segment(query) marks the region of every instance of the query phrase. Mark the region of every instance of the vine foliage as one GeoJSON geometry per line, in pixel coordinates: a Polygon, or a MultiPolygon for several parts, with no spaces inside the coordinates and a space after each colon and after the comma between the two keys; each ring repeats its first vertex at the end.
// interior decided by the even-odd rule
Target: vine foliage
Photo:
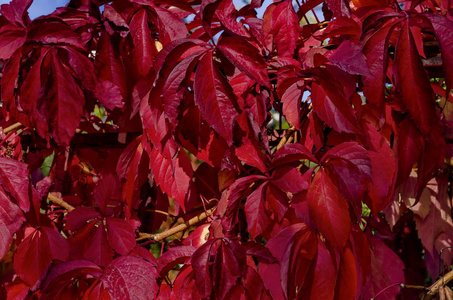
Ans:
{"type": "MultiPolygon", "coordinates": [[[[276,1],[263,10],[263,0],[244,2],[228,0],[75,0],[47,15],[31,20],[26,12],[33,0],[14,0],[0,7],[1,130],[0,135],[0,218],[1,298],[10,299],[367,299],[380,295],[388,299],[419,294],[421,290],[397,289],[408,285],[424,285],[428,274],[434,281],[452,261],[453,222],[451,200],[453,120],[453,9],[449,0],[336,0],[276,1]]],[[[437,284],[430,297],[447,289],[437,284]]]]}

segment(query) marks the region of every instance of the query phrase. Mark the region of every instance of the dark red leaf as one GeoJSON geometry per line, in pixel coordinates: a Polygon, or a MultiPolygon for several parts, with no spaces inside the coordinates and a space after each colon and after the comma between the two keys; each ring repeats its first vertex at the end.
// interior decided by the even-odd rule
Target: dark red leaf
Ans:
{"type": "Polygon", "coordinates": [[[337,90],[333,91],[331,84],[325,81],[320,85],[313,83],[312,86],[312,102],[313,108],[317,115],[329,126],[339,132],[354,133],[360,133],[361,129],[358,125],[358,121],[349,101],[342,93],[337,90]]]}
{"type": "Polygon", "coordinates": [[[180,246],[176,247],[172,247],[159,258],[158,263],[157,269],[158,273],[162,276],[166,276],[166,274],[178,264],[180,264],[189,259],[197,249],[192,246],[180,246]]]}
{"type": "Polygon", "coordinates": [[[88,276],[92,278],[99,278],[102,274],[102,269],[94,263],[84,260],[72,260],[67,262],[62,263],[56,266],[51,270],[43,283],[42,288],[44,292],[44,296],[48,299],[62,299],[58,297],[60,297],[73,281],[76,278],[80,279],[85,276],[88,276]]]}
{"type": "MultiPolygon", "coordinates": [[[[299,20],[294,10],[291,0],[287,0],[276,4],[271,4],[267,9],[263,17],[264,21],[263,26],[265,33],[273,39],[274,46],[276,47],[278,55],[284,57],[293,57],[296,46],[296,43],[299,37],[299,20]]],[[[268,49],[272,51],[272,47],[268,49]]]]}
{"type": "Polygon", "coordinates": [[[132,226],[127,220],[111,217],[107,217],[106,222],[107,238],[109,243],[116,252],[122,255],[128,254],[136,245],[134,228],[132,226]]]}
{"type": "Polygon", "coordinates": [[[137,299],[154,299],[158,290],[158,286],[156,280],[158,274],[154,266],[150,263],[140,258],[131,256],[123,256],[117,258],[109,264],[105,270],[101,280],[104,286],[110,294],[113,300],[120,299],[128,300],[137,299]]]}
{"type": "Polygon", "coordinates": [[[301,160],[308,160],[313,162],[318,163],[318,161],[313,155],[306,147],[301,144],[295,143],[297,144],[286,144],[276,152],[272,161],[271,167],[274,168],[282,165],[301,160]]]}
{"type": "Polygon", "coordinates": [[[302,293],[305,291],[297,291],[296,286],[302,286],[304,280],[312,280],[308,274],[312,260],[314,259],[317,252],[317,237],[304,223],[298,223],[285,228],[269,240],[266,246],[271,252],[274,257],[279,261],[279,265],[275,264],[268,265],[264,264],[260,265],[259,272],[265,286],[270,292],[274,299],[294,299],[298,292],[302,293]],[[276,276],[281,280],[275,280],[276,276]]]}
{"type": "Polygon", "coordinates": [[[445,79],[447,84],[447,88],[446,93],[448,94],[453,87],[453,33],[451,29],[453,26],[453,22],[445,16],[443,15],[432,13],[424,13],[423,15],[430,21],[435,33],[440,46],[442,61],[442,65],[445,71],[445,79]]]}
{"type": "Polygon", "coordinates": [[[315,270],[310,292],[305,292],[310,295],[305,299],[334,299],[335,293],[335,279],[339,277],[337,277],[337,268],[336,263],[332,255],[326,245],[322,240],[318,239],[318,247],[315,270]]]}
{"type": "MultiPolygon", "coordinates": [[[[385,288],[395,283],[404,283],[404,264],[398,256],[380,240],[376,238],[372,238],[370,242],[373,249],[371,259],[371,273],[368,278],[364,287],[363,288],[361,296],[366,299],[373,298],[385,288]]],[[[386,291],[385,297],[389,299],[394,298],[400,293],[399,285],[386,291]]]]}
{"type": "Polygon", "coordinates": [[[7,196],[1,188],[0,190],[0,260],[5,255],[8,250],[13,238],[13,235],[20,229],[22,224],[25,220],[22,212],[20,208],[11,201],[7,196]]]}
{"type": "Polygon", "coordinates": [[[46,227],[42,227],[38,230],[30,227],[28,227],[25,234],[25,238],[18,246],[14,259],[14,267],[17,273],[25,281],[33,287],[37,281],[43,278],[52,260],[56,259],[64,261],[67,259],[69,251],[67,240],[62,235],[50,228],[46,227]]]}
{"type": "Polygon", "coordinates": [[[135,13],[131,20],[129,24],[130,31],[134,45],[132,53],[132,63],[134,64],[133,68],[137,73],[135,76],[145,77],[153,66],[153,61],[158,52],[156,48],[156,42],[152,37],[152,33],[149,27],[148,16],[147,12],[144,8],[135,13]]]}
{"type": "Polygon", "coordinates": [[[90,207],[79,206],[67,214],[66,218],[66,222],[65,229],[74,231],[80,228],[84,225],[89,221],[94,219],[101,218],[101,214],[94,209],[90,207]]]}
{"type": "Polygon", "coordinates": [[[283,192],[287,192],[295,194],[305,189],[306,190],[309,186],[308,181],[304,180],[304,176],[301,173],[296,167],[290,166],[283,166],[276,169],[272,175],[272,184],[280,188],[283,192]]]}
{"type": "Polygon", "coordinates": [[[410,119],[406,118],[401,124],[401,127],[397,139],[398,176],[397,182],[397,186],[403,182],[408,178],[411,171],[414,165],[419,159],[422,153],[423,141],[420,133],[415,127],[410,119]]]}
{"type": "Polygon", "coordinates": [[[259,84],[266,87],[270,88],[265,61],[256,48],[246,40],[244,39],[233,37],[222,38],[218,43],[217,47],[233,65],[259,84]]]}
{"type": "Polygon", "coordinates": [[[341,44],[328,58],[332,63],[341,69],[351,74],[363,75],[367,76],[371,76],[371,74],[367,64],[365,56],[362,52],[361,47],[355,44],[348,40],[344,40],[341,44]]]}
{"type": "Polygon", "coordinates": [[[432,126],[435,113],[435,102],[433,96],[433,92],[424,69],[411,32],[409,29],[409,22],[403,22],[396,46],[393,72],[395,77],[395,85],[403,103],[404,103],[418,127],[424,135],[428,135],[432,126]]]}
{"type": "Polygon", "coordinates": [[[25,40],[26,31],[18,27],[11,25],[3,25],[0,29],[0,59],[6,60],[10,58],[14,52],[24,44],[25,40]]]}
{"type": "Polygon", "coordinates": [[[238,115],[238,110],[236,109],[235,98],[232,88],[228,84],[223,76],[218,69],[213,60],[213,53],[208,51],[199,62],[195,75],[194,89],[195,97],[195,103],[199,108],[202,116],[215,131],[225,138],[228,144],[231,145],[233,136],[233,125],[238,115]]]}
{"type": "Polygon", "coordinates": [[[247,222],[247,226],[250,233],[253,239],[260,234],[269,226],[270,222],[269,216],[264,202],[265,198],[265,190],[268,184],[262,184],[253,192],[249,196],[246,201],[245,207],[245,211],[247,222]]]}
{"type": "Polygon", "coordinates": [[[373,213],[378,213],[387,205],[393,195],[393,189],[396,179],[396,171],[397,165],[395,155],[387,142],[384,138],[374,127],[367,123],[367,131],[370,137],[370,141],[373,145],[373,149],[368,150],[368,154],[371,164],[371,176],[372,180],[368,183],[368,194],[371,200],[371,205],[367,204],[373,213]]]}
{"type": "Polygon", "coordinates": [[[316,173],[307,195],[309,212],[313,222],[324,237],[329,241],[335,244],[337,247],[342,248],[348,239],[351,228],[351,222],[346,201],[340,194],[337,188],[323,169],[319,169],[316,173]]]}
{"type": "Polygon", "coordinates": [[[157,184],[161,187],[162,191],[177,201],[184,210],[184,205],[192,177],[193,171],[187,154],[182,149],[179,153],[173,160],[167,159],[153,147],[150,157],[150,165],[151,171],[157,184]]]}
{"type": "Polygon", "coordinates": [[[141,143],[142,139],[141,137],[137,137],[128,145],[119,158],[116,170],[119,177],[122,181],[122,197],[131,210],[135,208],[134,197],[137,193],[137,191],[147,179],[147,175],[149,168],[149,158],[143,148],[141,143]]]}
{"type": "Polygon", "coordinates": [[[283,104],[283,112],[288,122],[296,128],[300,130],[301,116],[300,109],[303,93],[305,87],[304,85],[304,81],[299,79],[288,87],[281,96],[281,100],[283,104]]]}
{"type": "Polygon", "coordinates": [[[30,207],[30,191],[29,174],[28,165],[22,162],[12,159],[2,157],[0,160],[0,183],[4,190],[9,194],[11,198],[15,200],[18,205],[24,212],[28,212],[30,207]]]}
{"type": "Polygon", "coordinates": [[[235,8],[234,1],[223,0],[219,5],[216,11],[216,15],[219,19],[222,24],[230,31],[235,34],[244,37],[250,37],[250,35],[245,27],[240,20],[238,23],[239,12],[235,8]]]}
{"type": "Polygon", "coordinates": [[[211,296],[220,299],[224,299],[228,293],[233,287],[238,279],[245,276],[247,268],[246,259],[246,252],[240,245],[233,241],[225,239],[213,239],[201,246],[193,255],[191,261],[194,271],[196,284],[199,292],[202,297],[207,297],[211,296]]]}
{"type": "Polygon", "coordinates": [[[24,27],[26,27],[30,21],[27,11],[31,4],[32,4],[32,0],[13,0],[8,4],[1,4],[0,14],[4,17],[12,24],[24,27]]]}
{"type": "Polygon", "coordinates": [[[166,79],[165,85],[163,87],[162,92],[163,108],[165,112],[165,115],[170,122],[175,122],[178,116],[178,108],[182,101],[187,88],[187,82],[190,77],[199,58],[204,52],[203,50],[191,55],[183,59],[171,72],[166,79]]]}

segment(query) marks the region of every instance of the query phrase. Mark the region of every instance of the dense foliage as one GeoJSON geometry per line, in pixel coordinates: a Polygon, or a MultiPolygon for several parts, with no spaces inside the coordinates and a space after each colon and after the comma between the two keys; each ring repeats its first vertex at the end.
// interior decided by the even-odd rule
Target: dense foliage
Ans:
{"type": "Polygon", "coordinates": [[[30,20],[27,10],[33,0],[16,0],[1,6],[0,27],[1,114],[0,149],[0,218],[1,298],[19,299],[368,299],[382,292],[382,299],[392,299],[401,293],[414,298],[421,290],[400,289],[402,283],[422,286],[435,281],[452,262],[453,223],[451,213],[453,86],[453,10],[451,0],[337,0],[277,1],[266,8],[262,18],[256,14],[263,1],[253,0],[238,10],[231,0],[73,0],[49,15],[30,20]]]}

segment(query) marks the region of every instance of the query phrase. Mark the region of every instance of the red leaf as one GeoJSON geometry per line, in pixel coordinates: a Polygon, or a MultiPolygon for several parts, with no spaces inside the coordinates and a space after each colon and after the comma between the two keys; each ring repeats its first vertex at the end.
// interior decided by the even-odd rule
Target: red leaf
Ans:
{"type": "MultiPolygon", "coordinates": [[[[373,251],[371,258],[371,272],[362,290],[361,298],[368,299],[373,298],[385,288],[394,283],[404,283],[404,265],[400,258],[380,240],[375,237],[370,240],[373,251]]],[[[400,292],[399,285],[386,291],[385,296],[388,299],[394,299],[400,292]]]]}
{"type": "Polygon", "coordinates": [[[122,197],[131,210],[135,208],[135,203],[133,203],[134,196],[142,185],[147,180],[147,176],[142,175],[147,173],[149,166],[149,159],[141,143],[142,138],[137,136],[126,148],[122,153],[118,160],[116,170],[119,177],[122,181],[122,197]]]}
{"type": "Polygon", "coordinates": [[[3,25],[0,29],[0,59],[5,60],[9,59],[15,51],[23,45],[25,41],[25,37],[26,33],[25,29],[11,25],[3,25]]]}
{"type": "Polygon", "coordinates": [[[349,5],[346,4],[349,3],[342,0],[328,0],[326,1],[329,8],[334,14],[335,17],[339,17],[343,16],[350,17],[349,5]]]}
{"type": "Polygon", "coordinates": [[[191,261],[195,276],[196,284],[199,292],[202,297],[207,297],[211,296],[220,299],[225,299],[225,297],[235,284],[238,279],[245,275],[247,266],[246,261],[246,255],[245,251],[240,245],[233,241],[226,239],[213,239],[201,246],[193,255],[191,261]]]}
{"type": "Polygon", "coordinates": [[[27,42],[40,42],[44,44],[68,44],[76,47],[77,48],[82,48],[83,46],[78,34],[75,33],[70,26],[63,21],[59,19],[55,18],[41,18],[33,21],[27,29],[27,42]]]}
{"type": "Polygon", "coordinates": [[[83,277],[98,278],[102,275],[102,269],[93,263],[85,260],[72,260],[60,264],[52,268],[41,287],[43,291],[43,296],[46,299],[61,299],[62,296],[76,278],[80,282],[82,281],[83,277]]]}
{"type": "Polygon", "coordinates": [[[348,239],[351,227],[351,222],[346,201],[340,194],[337,189],[323,169],[319,169],[315,176],[307,194],[308,204],[310,216],[321,234],[329,241],[335,244],[337,247],[342,248],[348,239]]]}
{"type": "Polygon", "coordinates": [[[363,81],[364,85],[363,90],[367,100],[369,103],[374,105],[381,112],[383,112],[384,104],[385,89],[384,85],[386,78],[387,62],[387,52],[389,28],[386,27],[374,33],[365,43],[363,47],[363,52],[367,60],[370,71],[373,75],[363,77],[363,81]]]}
{"type": "Polygon", "coordinates": [[[131,20],[129,24],[130,31],[134,45],[132,53],[131,52],[132,58],[133,68],[137,73],[135,76],[145,77],[153,66],[153,61],[158,52],[156,48],[155,42],[152,37],[152,33],[149,27],[148,16],[146,9],[142,9],[135,13],[131,20]]]}
{"type": "Polygon", "coordinates": [[[183,209],[186,197],[188,193],[193,171],[189,159],[182,149],[173,160],[167,159],[153,147],[150,156],[150,168],[157,185],[159,185],[164,193],[175,199],[183,209]]]}
{"type": "Polygon", "coordinates": [[[328,58],[332,63],[341,69],[350,74],[355,74],[360,75],[371,76],[370,71],[366,62],[366,59],[360,47],[348,40],[344,40],[341,44],[328,58]]]}
{"type": "Polygon", "coordinates": [[[338,184],[338,189],[343,196],[355,206],[357,216],[361,217],[363,193],[365,192],[367,185],[371,178],[371,168],[370,159],[366,150],[356,142],[345,142],[347,143],[342,143],[329,150],[324,156],[322,160],[323,165],[334,172],[330,172],[332,180],[338,184]]]}
{"type": "Polygon", "coordinates": [[[43,277],[53,259],[65,260],[67,259],[69,250],[67,240],[62,235],[50,228],[46,227],[42,227],[38,230],[30,227],[26,228],[26,237],[19,245],[16,253],[14,257],[14,267],[17,273],[25,281],[31,286],[34,286],[36,282],[43,277]]]}
{"type": "Polygon", "coordinates": [[[368,154],[371,163],[372,179],[368,184],[368,194],[371,200],[371,205],[367,204],[373,213],[378,213],[387,205],[393,195],[393,189],[396,179],[396,170],[397,166],[395,156],[389,145],[382,135],[372,126],[368,123],[367,129],[373,149],[368,150],[368,154]]]}
{"type": "Polygon", "coordinates": [[[396,45],[394,65],[393,71],[395,76],[395,85],[403,102],[409,111],[417,126],[424,135],[428,135],[430,131],[435,113],[435,101],[433,97],[433,92],[423,66],[419,55],[411,32],[409,29],[409,22],[404,22],[401,28],[400,34],[396,45]]]}
{"type": "Polygon", "coordinates": [[[301,160],[308,160],[313,162],[318,163],[318,161],[313,155],[306,147],[301,144],[286,144],[276,152],[272,161],[271,168],[274,168],[282,165],[301,160]]]}
{"type": "Polygon", "coordinates": [[[199,108],[202,116],[215,131],[225,138],[228,144],[231,145],[233,136],[233,125],[238,115],[238,111],[235,105],[235,97],[231,87],[215,65],[213,59],[213,52],[207,52],[200,61],[196,70],[194,83],[195,103],[199,108]]]}
{"type": "Polygon", "coordinates": [[[286,89],[281,96],[281,100],[283,104],[283,112],[289,124],[293,125],[296,129],[300,130],[301,116],[300,109],[304,88],[305,90],[304,81],[297,79],[297,81],[295,82],[286,89]]]}
{"type": "Polygon", "coordinates": [[[276,169],[272,175],[272,184],[278,187],[284,192],[288,192],[294,194],[304,190],[308,189],[309,185],[302,174],[296,167],[290,166],[283,166],[276,169]]]}
{"type": "Polygon", "coordinates": [[[178,264],[181,264],[192,257],[193,253],[198,249],[192,246],[179,246],[177,247],[172,247],[161,256],[158,260],[158,264],[157,269],[158,273],[162,276],[166,276],[166,274],[178,264]]]}
{"type": "Polygon", "coordinates": [[[423,141],[420,133],[415,127],[410,119],[406,118],[401,124],[397,139],[398,176],[397,182],[397,186],[403,182],[408,178],[411,171],[414,165],[419,159],[422,153],[423,141]]]}
{"type": "Polygon", "coordinates": [[[233,65],[259,84],[266,87],[270,88],[268,81],[268,76],[265,62],[263,58],[260,54],[257,48],[244,39],[233,37],[225,37],[218,42],[217,47],[233,65]]]}
{"type": "Polygon", "coordinates": [[[263,280],[265,286],[271,293],[273,299],[283,299],[283,294],[286,299],[295,299],[298,292],[303,293],[304,291],[297,291],[297,287],[301,287],[305,280],[312,280],[308,273],[312,261],[315,257],[317,250],[317,237],[304,223],[298,223],[285,228],[269,240],[266,246],[272,254],[279,262],[280,267],[276,264],[267,265],[261,263],[259,271],[260,275],[263,280]],[[281,280],[274,280],[279,277],[281,280]]]}
{"type": "Polygon", "coordinates": [[[264,231],[268,227],[270,223],[270,219],[267,211],[265,205],[264,199],[265,191],[267,184],[262,184],[253,192],[249,196],[246,201],[245,207],[245,211],[247,222],[248,231],[249,231],[253,239],[264,231]]]}
{"type": "MultiPolygon", "coordinates": [[[[277,49],[278,55],[284,57],[293,57],[296,46],[296,43],[299,37],[299,20],[294,10],[291,0],[287,0],[276,4],[271,4],[267,9],[263,17],[264,21],[263,28],[266,34],[272,37],[274,44],[277,49]]],[[[272,51],[272,48],[268,49],[272,51]]]]}
{"type": "Polygon", "coordinates": [[[73,230],[71,231],[77,230],[87,223],[89,221],[94,219],[101,218],[101,214],[95,210],[96,209],[90,207],[78,206],[73,210],[68,213],[66,217],[66,222],[65,229],[68,230],[73,230]]]}
{"type": "Polygon", "coordinates": [[[158,273],[152,264],[143,259],[131,256],[121,256],[123,257],[116,258],[105,270],[101,280],[104,286],[109,292],[113,300],[152,299],[154,298],[158,290],[158,286],[156,280],[158,273]]]}
{"type": "Polygon", "coordinates": [[[107,234],[103,222],[100,220],[95,220],[90,222],[78,230],[74,238],[70,239],[70,259],[79,259],[83,258],[91,261],[101,266],[106,266],[111,262],[114,254],[112,248],[107,238],[107,234]]]}
{"type": "Polygon", "coordinates": [[[217,11],[216,9],[216,14],[220,21],[228,30],[237,35],[248,38],[250,35],[247,30],[241,22],[242,21],[237,21],[239,16],[238,12],[235,8],[234,1],[227,1],[223,0],[219,5],[217,11]]]}
{"type": "Polygon", "coordinates": [[[30,202],[30,191],[29,174],[28,165],[22,162],[12,159],[2,157],[0,160],[0,183],[3,188],[16,202],[21,209],[25,212],[29,212],[30,202]]]}
{"type": "Polygon", "coordinates": [[[312,85],[312,102],[313,108],[317,115],[329,126],[339,132],[354,133],[360,133],[361,129],[358,125],[358,121],[353,109],[349,101],[342,93],[337,90],[334,91],[330,83],[323,80],[321,85],[314,83],[312,85]]]}
{"type": "Polygon", "coordinates": [[[116,252],[122,255],[128,254],[136,245],[134,228],[131,225],[127,220],[111,217],[107,217],[106,220],[107,238],[109,243],[116,252]]]}
{"type": "Polygon", "coordinates": [[[107,108],[112,109],[116,107],[123,107],[123,102],[126,97],[127,91],[127,86],[125,69],[119,54],[119,50],[114,45],[115,42],[106,31],[103,31],[99,39],[97,46],[95,60],[95,67],[100,77],[104,83],[105,90],[109,89],[116,92],[116,97],[112,97],[108,103],[107,108]]]}
{"type": "Polygon", "coordinates": [[[74,134],[79,122],[83,111],[84,99],[83,93],[72,76],[69,69],[60,62],[55,51],[50,50],[49,54],[51,57],[51,82],[49,81],[50,86],[47,93],[37,102],[38,110],[45,119],[49,127],[49,133],[59,144],[68,145],[70,140],[74,134]]]}
{"type": "Polygon", "coordinates": [[[23,27],[26,27],[30,21],[27,11],[31,4],[32,4],[32,0],[13,0],[8,4],[2,4],[0,11],[1,15],[7,19],[11,24],[20,25],[23,27]]]}
{"type": "Polygon", "coordinates": [[[453,22],[449,19],[446,16],[434,13],[424,13],[423,15],[430,21],[436,35],[436,39],[437,39],[440,45],[442,61],[442,65],[445,71],[445,78],[447,85],[446,95],[453,87],[453,33],[451,29],[453,26],[453,22]]]}
{"type": "Polygon", "coordinates": [[[11,202],[11,201],[7,196],[1,188],[0,191],[0,258],[1,260],[8,250],[13,238],[13,235],[20,229],[22,224],[25,220],[22,212],[18,206],[11,202]]]}
{"type": "Polygon", "coordinates": [[[154,6],[153,8],[157,15],[157,18],[151,18],[155,20],[154,24],[155,22],[159,29],[159,39],[164,46],[177,39],[187,38],[188,34],[189,34],[186,25],[183,20],[173,13],[167,9],[165,9],[160,6],[154,6]]]}
{"type": "Polygon", "coordinates": [[[316,265],[314,273],[313,281],[310,285],[311,290],[309,291],[310,296],[306,299],[334,299],[335,293],[335,280],[339,277],[343,276],[343,274],[337,274],[337,267],[332,255],[324,242],[318,238],[318,248],[316,261],[316,265]]]}
{"type": "Polygon", "coordinates": [[[176,122],[179,113],[178,108],[182,101],[183,101],[184,95],[187,89],[187,82],[191,75],[199,58],[205,51],[201,50],[185,58],[179,63],[175,67],[166,78],[165,86],[164,84],[162,91],[163,108],[165,112],[165,115],[170,122],[176,122]]]}
{"type": "Polygon", "coordinates": [[[336,290],[336,294],[338,297],[338,299],[356,299],[358,296],[358,287],[361,287],[362,283],[363,282],[359,282],[357,275],[357,268],[356,261],[352,252],[350,248],[345,247],[341,255],[339,268],[338,272],[339,276],[337,277],[336,290]]]}

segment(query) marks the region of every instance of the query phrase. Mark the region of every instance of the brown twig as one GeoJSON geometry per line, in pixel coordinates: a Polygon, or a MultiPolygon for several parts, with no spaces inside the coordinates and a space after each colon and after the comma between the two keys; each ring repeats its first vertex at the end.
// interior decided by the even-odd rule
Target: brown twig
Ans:
{"type": "Polygon", "coordinates": [[[213,207],[213,208],[207,210],[199,215],[194,217],[187,221],[181,224],[162,232],[157,234],[141,233],[139,234],[139,238],[136,239],[137,242],[142,240],[151,239],[157,242],[164,240],[164,239],[177,233],[185,230],[191,226],[205,219],[213,213],[216,208],[217,207],[213,207]]]}
{"type": "Polygon", "coordinates": [[[285,136],[281,139],[276,148],[277,150],[284,146],[284,145],[293,141],[293,134],[295,131],[296,130],[294,126],[293,126],[289,128],[285,134],[285,136]]]}
{"type": "Polygon", "coordinates": [[[3,132],[6,134],[16,129],[21,127],[23,125],[19,122],[16,123],[3,129],[3,132]]]}
{"type": "Polygon", "coordinates": [[[50,193],[49,194],[47,198],[52,202],[62,207],[63,207],[69,211],[71,211],[75,209],[73,206],[66,202],[62,199],[50,193]]]}
{"type": "Polygon", "coordinates": [[[433,284],[429,287],[428,288],[429,291],[423,299],[425,300],[429,300],[433,298],[438,294],[439,290],[439,288],[445,285],[451,281],[453,280],[453,270],[450,271],[439,279],[433,284]]]}

